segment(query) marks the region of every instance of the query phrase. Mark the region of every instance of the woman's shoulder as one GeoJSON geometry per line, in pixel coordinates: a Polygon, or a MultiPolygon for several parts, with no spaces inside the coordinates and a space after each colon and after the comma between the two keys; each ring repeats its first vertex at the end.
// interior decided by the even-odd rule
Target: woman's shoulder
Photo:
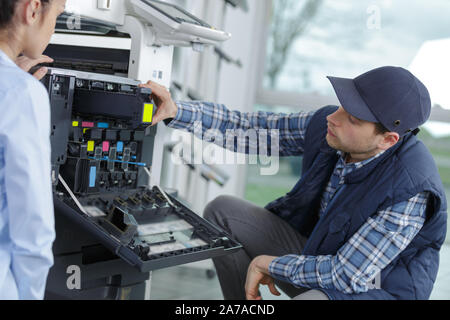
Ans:
{"type": "Polygon", "coordinates": [[[35,78],[33,76],[17,67],[5,66],[0,66],[0,93],[2,90],[4,94],[17,96],[17,98],[21,97],[23,99],[28,98],[35,99],[46,98],[46,92],[45,88],[42,83],[35,78]]]}

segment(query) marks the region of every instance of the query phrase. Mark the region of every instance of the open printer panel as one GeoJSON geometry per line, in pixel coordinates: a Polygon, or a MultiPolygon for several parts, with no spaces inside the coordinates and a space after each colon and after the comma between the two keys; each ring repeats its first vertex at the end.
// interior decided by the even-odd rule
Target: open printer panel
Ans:
{"type": "Polygon", "coordinates": [[[223,231],[197,215],[175,198],[156,186],[152,188],[148,186],[152,167],[153,146],[156,134],[156,126],[151,126],[156,107],[150,98],[151,90],[138,87],[138,82],[125,78],[107,75],[60,69],[51,69],[43,81],[48,90],[51,102],[52,128],[51,140],[52,146],[52,168],[55,209],[55,215],[62,215],[97,240],[114,254],[142,272],[198,261],[234,252],[242,247],[223,231]]]}

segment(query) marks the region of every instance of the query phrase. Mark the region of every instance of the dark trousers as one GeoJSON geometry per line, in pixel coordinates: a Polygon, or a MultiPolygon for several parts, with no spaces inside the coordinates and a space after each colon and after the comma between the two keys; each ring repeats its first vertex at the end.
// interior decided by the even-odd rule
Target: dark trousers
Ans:
{"type": "MultiPolygon", "coordinates": [[[[300,254],[306,243],[307,239],[295,230],[286,222],[267,210],[244,200],[229,196],[220,196],[206,206],[204,213],[205,218],[225,230],[237,241],[243,245],[243,249],[233,254],[213,259],[225,300],[245,300],[245,284],[248,267],[253,259],[260,255],[279,256],[290,254],[300,254]]],[[[298,288],[286,282],[276,281],[276,286],[290,297],[296,300],[328,300],[327,296],[319,290],[311,290],[304,288],[298,288]]]]}

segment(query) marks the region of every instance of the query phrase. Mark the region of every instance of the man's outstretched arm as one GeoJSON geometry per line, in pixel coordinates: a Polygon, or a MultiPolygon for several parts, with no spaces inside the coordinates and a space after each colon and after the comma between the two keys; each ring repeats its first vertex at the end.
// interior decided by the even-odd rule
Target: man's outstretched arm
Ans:
{"type": "Polygon", "coordinates": [[[199,138],[211,142],[235,152],[250,154],[270,154],[272,144],[279,144],[279,156],[294,156],[303,154],[305,134],[314,112],[307,113],[303,112],[292,114],[277,114],[265,112],[245,113],[228,110],[225,105],[206,102],[174,102],[166,88],[155,83],[150,82],[142,86],[152,89],[154,102],[158,105],[158,110],[154,118],[154,124],[164,120],[168,126],[172,128],[186,130],[195,134],[199,138]]]}

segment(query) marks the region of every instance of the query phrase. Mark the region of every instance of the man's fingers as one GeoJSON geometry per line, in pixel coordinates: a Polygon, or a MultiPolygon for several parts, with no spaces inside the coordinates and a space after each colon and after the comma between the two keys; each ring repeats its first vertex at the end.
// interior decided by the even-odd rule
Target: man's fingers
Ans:
{"type": "Polygon", "coordinates": [[[251,268],[250,268],[248,272],[245,288],[247,301],[248,300],[258,300],[259,294],[259,285],[260,279],[257,278],[253,272],[251,268]]]}
{"type": "Polygon", "coordinates": [[[155,86],[155,84],[153,82],[149,81],[146,83],[139,84],[139,87],[154,88],[155,86]]]}
{"type": "Polygon", "coordinates": [[[40,80],[47,74],[48,70],[46,67],[43,67],[41,68],[32,75],[37,79],[40,80]]]}
{"type": "Polygon", "coordinates": [[[152,125],[152,126],[156,125],[161,121],[160,117],[158,113],[156,113],[153,118],[152,125]]]}
{"type": "Polygon", "coordinates": [[[156,83],[151,81],[149,81],[145,84],[141,84],[138,86],[143,87],[149,88],[153,91],[151,92],[157,96],[161,97],[167,94],[167,88],[156,83]]]}
{"type": "Polygon", "coordinates": [[[258,289],[258,288],[254,289],[251,289],[247,290],[246,295],[246,299],[249,300],[259,300],[263,299],[259,296],[258,289]]]}
{"type": "Polygon", "coordinates": [[[268,284],[270,292],[274,295],[278,296],[282,295],[281,294],[277,289],[274,284],[275,283],[270,283],[268,284]]]}

